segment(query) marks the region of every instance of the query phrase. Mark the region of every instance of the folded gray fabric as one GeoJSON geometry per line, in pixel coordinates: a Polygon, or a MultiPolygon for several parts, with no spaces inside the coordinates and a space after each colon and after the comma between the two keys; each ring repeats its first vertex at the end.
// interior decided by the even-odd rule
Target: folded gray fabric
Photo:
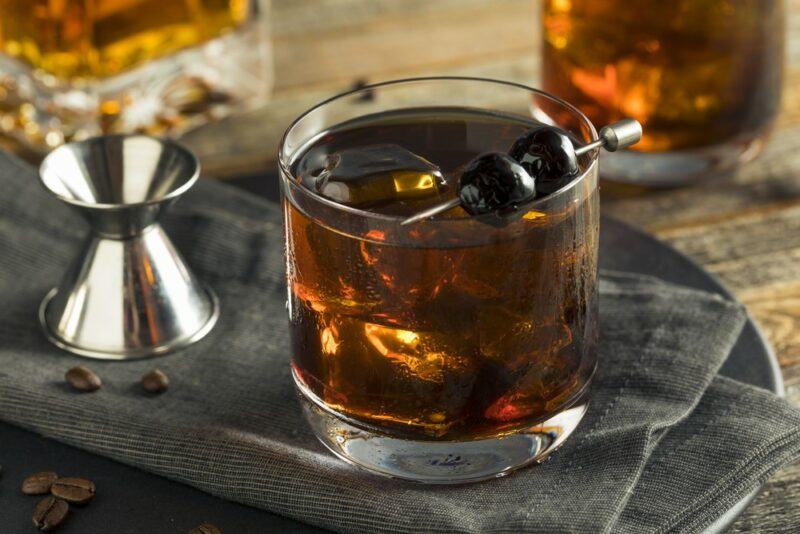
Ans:
{"type": "Polygon", "coordinates": [[[745,321],[741,307],[720,297],[629,274],[605,272],[602,283],[600,359],[591,406],[577,433],[548,462],[491,482],[454,487],[431,487],[391,481],[360,472],[336,459],[320,446],[304,424],[289,372],[280,218],[276,206],[216,183],[201,183],[176,207],[164,225],[197,274],[215,287],[224,310],[219,324],[207,340],[158,362],[173,382],[169,393],[146,398],[133,386],[153,362],[94,362],[90,365],[103,377],[104,388],[90,395],[72,393],[63,383],[64,370],[83,361],[51,347],[40,334],[34,318],[41,297],[57,282],[86,229],[80,220],[41,190],[30,167],[0,153],[0,403],[0,419],[228,498],[342,532],[602,532],[695,531],[709,524],[774,471],[800,453],[800,412],[775,396],[716,375],[745,321]]]}

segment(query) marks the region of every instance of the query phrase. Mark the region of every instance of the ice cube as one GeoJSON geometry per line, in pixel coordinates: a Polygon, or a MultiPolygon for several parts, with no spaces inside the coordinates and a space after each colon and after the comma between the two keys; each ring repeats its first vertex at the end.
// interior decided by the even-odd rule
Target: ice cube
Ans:
{"type": "Polygon", "coordinates": [[[529,316],[519,315],[501,306],[495,306],[486,311],[482,309],[477,327],[480,343],[480,350],[483,357],[503,362],[507,365],[514,368],[521,366],[525,368],[528,364],[534,364],[543,357],[555,354],[572,342],[572,332],[561,320],[548,320],[538,316],[529,316]]]}
{"type": "Polygon", "coordinates": [[[446,339],[446,335],[426,332],[418,332],[385,326],[373,323],[364,323],[365,337],[372,349],[385,358],[389,359],[411,376],[424,381],[442,385],[451,380],[461,381],[467,375],[474,372],[472,358],[458,353],[446,339]]]}
{"type": "Polygon", "coordinates": [[[439,168],[425,159],[395,144],[379,144],[346,149],[315,159],[314,164],[305,166],[300,175],[300,181],[307,187],[332,200],[345,205],[362,208],[379,206],[395,202],[436,197],[447,185],[439,168]]]}
{"type": "Polygon", "coordinates": [[[476,376],[477,369],[474,356],[475,346],[462,336],[454,336],[438,332],[420,332],[384,326],[374,323],[364,323],[364,339],[372,357],[372,368],[378,370],[381,366],[378,362],[389,365],[392,371],[387,378],[391,380],[391,386],[381,388],[382,395],[388,396],[386,402],[397,401],[396,409],[408,412],[408,419],[412,419],[430,435],[440,436],[462,419],[464,406],[468,401],[476,376]],[[393,395],[389,388],[396,390],[393,395]]]}
{"type": "Polygon", "coordinates": [[[500,421],[511,421],[545,409],[549,387],[562,379],[556,373],[565,369],[568,364],[561,355],[572,343],[571,331],[560,321],[548,322],[537,320],[537,316],[522,316],[503,306],[484,306],[477,327],[481,357],[481,366],[473,393],[473,403],[489,419],[500,421]]]}
{"type": "Polygon", "coordinates": [[[570,357],[554,357],[540,362],[530,367],[527,372],[511,387],[486,408],[484,415],[487,419],[498,421],[508,422],[557,409],[575,393],[579,384],[577,373],[569,364],[570,357]]]}

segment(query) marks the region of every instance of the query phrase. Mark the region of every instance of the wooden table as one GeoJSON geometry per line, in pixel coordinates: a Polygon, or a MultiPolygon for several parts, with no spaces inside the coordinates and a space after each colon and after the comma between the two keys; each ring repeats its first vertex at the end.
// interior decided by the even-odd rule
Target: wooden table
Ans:
{"type": "MultiPolygon", "coordinates": [[[[535,85],[538,77],[539,25],[537,7],[529,0],[345,0],[273,0],[276,86],[272,102],[265,108],[192,132],[185,139],[199,153],[207,171],[220,176],[257,174],[273,164],[278,138],[289,121],[309,105],[351,85],[358,77],[372,81],[416,75],[477,75],[512,80],[535,85]]],[[[789,0],[787,66],[783,107],[775,132],[761,156],[730,178],[667,191],[631,191],[607,185],[603,186],[603,210],[610,215],[643,227],[680,250],[712,272],[749,308],[774,346],[780,360],[789,399],[800,404],[800,0],[789,0]]],[[[800,462],[775,474],[731,531],[796,532],[800,527],[800,462]]]]}
{"type": "MultiPolygon", "coordinates": [[[[358,80],[372,81],[426,75],[469,75],[511,80],[535,86],[539,77],[540,26],[538,3],[532,0],[271,0],[271,12],[275,81],[272,99],[265,107],[192,131],[183,138],[199,155],[206,173],[220,178],[250,176],[254,180],[273,168],[279,137],[293,118],[316,102],[352,86],[358,80]]],[[[783,106],[774,134],[760,157],[731,177],[686,188],[654,191],[603,185],[603,211],[618,218],[644,228],[697,261],[716,276],[747,306],[772,342],[781,363],[788,399],[800,405],[800,0],[787,0],[787,64],[783,106]]],[[[793,532],[800,530],[800,461],[775,474],[730,531],[793,532]]]]}
{"type": "MultiPolygon", "coordinates": [[[[185,139],[199,153],[207,170],[222,177],[247,173],[257,174],[273,163],[278,140],[286,125],[309,105],[349,87],[358,79],[371,81],[420,75],[472,75],[512,80],[536,85],[540,39],[537,2],[530,0],[272,0],[275,55],[275,89],[272,101],[265,108],[192,132],[185,139]]],[[[780,360],[789,400],[800,404],[800,0],[788,0],[787,65],[783,107],[773,135],[762,155],[733,176],[681,189],[655,191],[603,185],[603,211],[652,232],[711,271],[749,308],[774,346],[780,360]]],[[[800,527],[800,462],[775,474],[746,512],[738,520],[731,531],[796,532],[800,527]]]]}

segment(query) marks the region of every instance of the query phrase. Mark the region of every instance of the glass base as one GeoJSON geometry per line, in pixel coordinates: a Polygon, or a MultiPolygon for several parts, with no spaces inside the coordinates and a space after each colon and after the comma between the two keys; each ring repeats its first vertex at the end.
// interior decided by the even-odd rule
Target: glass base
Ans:
{"type": "Polygon", "coordinates": [[[601,177],[606,180],[650,187],[674,187],[729,174],[742,164],[753,159],[761,150],[769,132],[765,130],[756,134],[724,143],[688,150],[661,152],[639,152],[627,150],[618,152],[602,152],[600,159],[601,177]]]}
{"type": "Polygon", "coordinates": [[[529,464],[542,461],[562,444],[575,429],[585,414],[588,404],[588,389],[570,406],[546,421],[501,437],[468,441],[431,441],[398,439],[371,429],[357,426],[322,403],[296,379],[305,416],[318,439],[334,454],[345,461],[379,475],[427,484],[454,484],[474,482],[500,477],[529,464]]]}

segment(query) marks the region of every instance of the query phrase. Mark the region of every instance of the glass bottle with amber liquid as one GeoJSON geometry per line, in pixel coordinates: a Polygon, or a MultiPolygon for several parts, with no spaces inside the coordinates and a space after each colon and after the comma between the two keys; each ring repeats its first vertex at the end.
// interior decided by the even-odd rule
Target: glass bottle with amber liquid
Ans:
{"type": "Polygon", "coordinates": [[[643,139],[629,151],[604,155],[603,177],[650,185],[675,185],[729,172],[756,155],[778,111],[782,79],[784,36],[782,0],[692,0],[624,2],[619,0],[544,0],[543,86],[546,90],[575,104],[597,124],[605,124],[623,117],[634,117],[643,124],[643,139]]]}
{"type": "Polygon", "coordinates": [[[155,134],[176,134],[233,110],[265,99],[271,80],[264,11],[266,0],[0,0],[0,136],[4,145],[34,153],[44,151],[63,142],[108,132],[141,132],[155,134]]]}

